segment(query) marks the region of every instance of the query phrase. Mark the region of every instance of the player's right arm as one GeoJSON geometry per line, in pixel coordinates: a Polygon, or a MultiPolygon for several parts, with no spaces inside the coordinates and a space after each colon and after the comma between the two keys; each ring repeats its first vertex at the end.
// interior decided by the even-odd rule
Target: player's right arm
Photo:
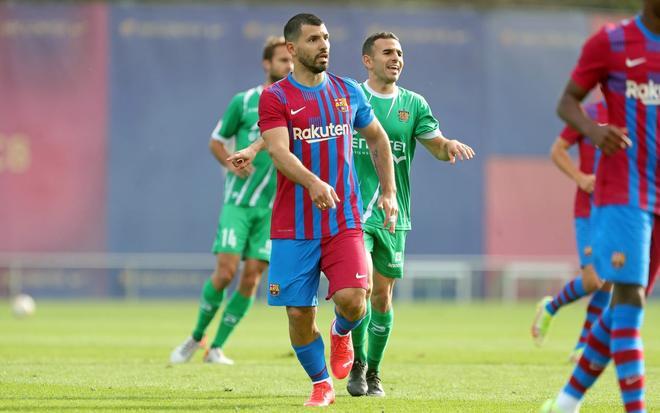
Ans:
{"type": "Polygon", "coordinates": [[[612,125],[600,125],[591,119],[583,112],[580,103],[596,85],[607,78],[608,70],[607,66],[610,53],[609,41],[607,32],[603,29],[589,39],[583,47],[579,61],[560,99],[557,109],[557,113],[562,120],[589,139],[607,155],[610,155],[618,150],[631,145],[630,139],[625,135],[625,131],[612,125]]]}
{"type": "Polygon", "coordinates": [[[276,169],[290,180],[305,187],[308,191],[313,202],[319,209],[336,208],[336,205],[340,200],[333,187],[323,181],[317,176],[307,169],[297,157],[289,151],[289,139],[288,128],[284,127],[277,127],[263,132],[262,136],[265,142],[270,156],[276,169]]]}
{"type": "Polygon", "coordinates": [[[568,150],[573,144],[560,136],[558,136],[553,144],[551,148],[551,158],[554,164],[566,175],[570,178],[584,191],[588,193],[593,193],[595,182],[595,175],[591,174],[585,174],[579,170],[569,155],[568,150]]]}

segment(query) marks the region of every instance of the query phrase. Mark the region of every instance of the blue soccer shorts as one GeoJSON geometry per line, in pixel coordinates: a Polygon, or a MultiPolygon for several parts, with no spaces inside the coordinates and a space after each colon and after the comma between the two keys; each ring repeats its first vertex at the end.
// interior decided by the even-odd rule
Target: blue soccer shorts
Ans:
{"type": "Polygon", "coordinates": [[[593,264],[592,245],[590,218],[586,217],[575,217],[574,224],[577,250],[579,258],[580,266],[584,267],[588,265],[593,264]]]}
{"type": "Polygon", "coordinates": [[[318,292],[321,270],[330,282],[326,299],[330,299],[337,291],[347,288],[368,288],[368,275],[366,253],[363,240],[362,231],[358,229],[350,229],[341,232],[334,236],[318,239],[301,240],[291,239],[273,239],[268,279],[269,288],[268,301],[269,305],[276,306],[309,307],[318,305],[318,292]]]}
{"type": "Polygon", "coordinates": [[[608,205],[597,207],[592,219],[592,231],[595,269],[602,279],[613,283],[635,285],[646,287],[648,283],[656,274],[651,274],[651,256],[656,254],[656,248],[651,248],[655,230],[656,216],[652,213],[638,208],[625,205],[608,205]]]}

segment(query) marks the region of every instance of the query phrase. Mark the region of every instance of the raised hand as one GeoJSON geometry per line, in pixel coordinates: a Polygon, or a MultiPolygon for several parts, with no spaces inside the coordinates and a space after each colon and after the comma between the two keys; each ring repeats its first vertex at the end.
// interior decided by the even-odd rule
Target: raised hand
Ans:
{"type": "Polygon", "coordinates": [[[464,144],[457,140],[449,140],[446,144],[447,157],[448,157],[450,163],[453,164],[455,163],[457,158],[460,160],[465,160],[472,159],[475,155],[475,151],[468,145],[464,144]]]}

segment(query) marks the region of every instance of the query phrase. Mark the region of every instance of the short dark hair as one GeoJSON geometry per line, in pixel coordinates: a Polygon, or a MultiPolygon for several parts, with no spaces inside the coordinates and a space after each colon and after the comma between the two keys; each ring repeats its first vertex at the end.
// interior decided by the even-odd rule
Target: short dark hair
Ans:
{"type": "Polygon", "coordinates": [[[297,40],[301,33],[301,27],[304,25],[320,26],[324,23],[320,18],[312,14],[306,13],[301,13],[294,16],[288,21],[284,27],[284,37],[288,43],[297,40]]]}
{"type": "Polygon", "coordinates": [[[285,46],[286,44],[284,37],[280,36],[269,36],[266,40],[263,51],[263,60],[267,60],[271,61],[273,57],[275,49],[280,46],[285,46]]]}
{"type": "Polygon", "coordinates": [[[377,32],[367,37],[363,44],[362,49],[362,55],[367,55],[372,56],[373,51],[373,47],[376,40],[381,39],[393,39],[399,41],[399,39],[394,33],[390,32],[377,32]]]}

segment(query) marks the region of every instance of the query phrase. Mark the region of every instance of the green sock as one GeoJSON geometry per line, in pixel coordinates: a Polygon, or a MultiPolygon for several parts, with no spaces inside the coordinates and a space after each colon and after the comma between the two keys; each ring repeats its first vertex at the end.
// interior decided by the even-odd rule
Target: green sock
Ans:
{"type": "Polygon", "coordinates": [[[204,283],[200,300],[199,312],[197,324],[192,334],[193,338],[197,341],[201,340],[207,327],[213,318],[219,307],[225,295],[225,290],[217,291],[213,285],[210,278],[204,283]]]}
{"type": "Polygon", "coordinates": [[[369,299],[367,299],[366,306],[366,313],[364,318],[359,326],[355,328],[351,331],[353,345],[354,351],[354,356],[355,360],[361,361],[366,363],[367,359],[367,336],[368,328],[371,316],[371,304],[369,299]]]}
{"type": "Polygon", "coordinates": [[[241,294],[237,291],[235,291],[226,307],[221,319],[216,336],[212,344],[212,347],[222,348],[224,344],[236,326],[248,311],[254,302],[254,296],[246,297],[241,294]]]}
{"type": "Polygon", "coordinates": [[[378,372],[391,331],[393,323],[393,309],[390,309],[388,312],[382,313],[372,309],[371,318],[368,330],[369,344],[367,361],[368,363],[368,371],[373,371],[378,372]]]}

